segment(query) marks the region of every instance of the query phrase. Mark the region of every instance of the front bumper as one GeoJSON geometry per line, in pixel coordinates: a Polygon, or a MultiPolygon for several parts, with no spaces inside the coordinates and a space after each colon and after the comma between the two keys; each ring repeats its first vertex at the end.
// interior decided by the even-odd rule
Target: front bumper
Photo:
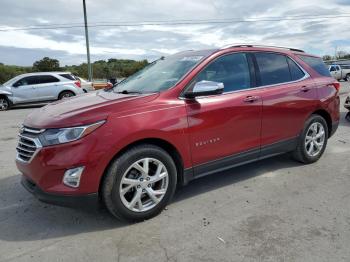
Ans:
{"type": "Polygon", "coordinates": [[[54,194],[48,193],[39,188],[36,184],[29,179],[23,175],[21,181],[21,183],[25,189],[35,196],[39,200],[46,203],[62,206],[68,207],[72,207],[86,209],[96,209],[99,205],[99,198],[97,193],[94,193],[82,195],[64,195],[54,194]]]}

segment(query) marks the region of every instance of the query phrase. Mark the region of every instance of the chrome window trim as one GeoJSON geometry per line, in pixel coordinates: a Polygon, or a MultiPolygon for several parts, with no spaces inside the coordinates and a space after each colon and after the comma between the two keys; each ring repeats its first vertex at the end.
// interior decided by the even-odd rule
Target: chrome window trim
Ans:
{"type": "MultiPolygon", "coordinates": [[[[268,51],[241,51],[239,52],[232,52],[235,53],[242,53],[253,52],[270,53],[274,53],[279,54],[291,59],[302,71],[305,75],[301,78],[296,80],[285,82],[268,85],[260,86],[252,88],[242,89],[228,92],[224,92],[221,94],[209,96],[204,96],[196,97],[195,99],[207,98],[220,96],[223,95],[241,92],[251,90],[257,90],[257,89],[273,87],[290,84],[297,83],[305,80],[311,77],[309,73],[302,67],[300,65],[297,61],[288,55],[286,54],[276,52],[268,51]]],[[[191,100],[193,99],[189,99],[182,96],[180,96],[179,99],[184,100],[191,100]]],[[[231,54],[233,53],[229,53],[227,54],[231,54]]],[[[198,72],[197,76],[200,72],[198,72]]]]}

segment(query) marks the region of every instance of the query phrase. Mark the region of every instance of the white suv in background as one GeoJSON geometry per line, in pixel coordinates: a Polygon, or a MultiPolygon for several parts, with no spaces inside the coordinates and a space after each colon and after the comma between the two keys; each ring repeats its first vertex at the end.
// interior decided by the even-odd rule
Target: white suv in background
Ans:
{"type": "Polygon", "coordinates": [[[71,73],[67,72],[41,72],[39,73],[29,73],[20,75],[11,79],[2,85],[0,85],[0,110],[6,110],[13,106],[28,104],[32,104],[52,101],[81,94],[85,91],[82,89],[80,81],[77,81],[71,73]]]}

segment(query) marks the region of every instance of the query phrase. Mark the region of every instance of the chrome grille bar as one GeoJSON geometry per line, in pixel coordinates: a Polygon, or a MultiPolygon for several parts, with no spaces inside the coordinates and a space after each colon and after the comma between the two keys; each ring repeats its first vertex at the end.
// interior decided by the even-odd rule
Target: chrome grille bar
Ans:
{"type": "Polygon", "coordinates": [[[20,130],[18,146],[16,147],[17,155],[17,160],[23,162],[28,163],[31,161],[41,148],[42,146],[38,137],[41,133],[45,131],[45,129],[35,129],[27,127],[22,126],[20,130]]]}

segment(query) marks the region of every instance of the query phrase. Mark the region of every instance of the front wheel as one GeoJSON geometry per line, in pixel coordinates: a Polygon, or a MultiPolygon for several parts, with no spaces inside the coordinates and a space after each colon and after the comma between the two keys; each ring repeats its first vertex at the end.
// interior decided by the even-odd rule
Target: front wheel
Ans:
{"type": "Polygon", "coordinates": [[[9,109],[10,107],[10,101],[5,97],[0,97],[0,111],[5,111],[9,109]]]}
{"type": "Polygon", "coordinates": [[[328,129],[327,124],[324,118],[319,115],[312,115],[306,122],[302,133],[299,139],[297,147],[293,153],[294,158],[298,161],[307,164],[312,163],[318,161],[324,152],[327,144],[328,136],[328,129]]]}
{"type": "Polygon", "coordinates": [[[177,180],[177,174],[176,167],[173,160],[168,153],[161,148],[153,145],[139,145],[128,150],[115,160],[108,169],[102,185],[102,194],[103,200],[108,210],[116,217],[120,219],[132,222],[136,222],[145,220],[155,216],[161,212],[169,202],[175,191],[177,180]]]}

